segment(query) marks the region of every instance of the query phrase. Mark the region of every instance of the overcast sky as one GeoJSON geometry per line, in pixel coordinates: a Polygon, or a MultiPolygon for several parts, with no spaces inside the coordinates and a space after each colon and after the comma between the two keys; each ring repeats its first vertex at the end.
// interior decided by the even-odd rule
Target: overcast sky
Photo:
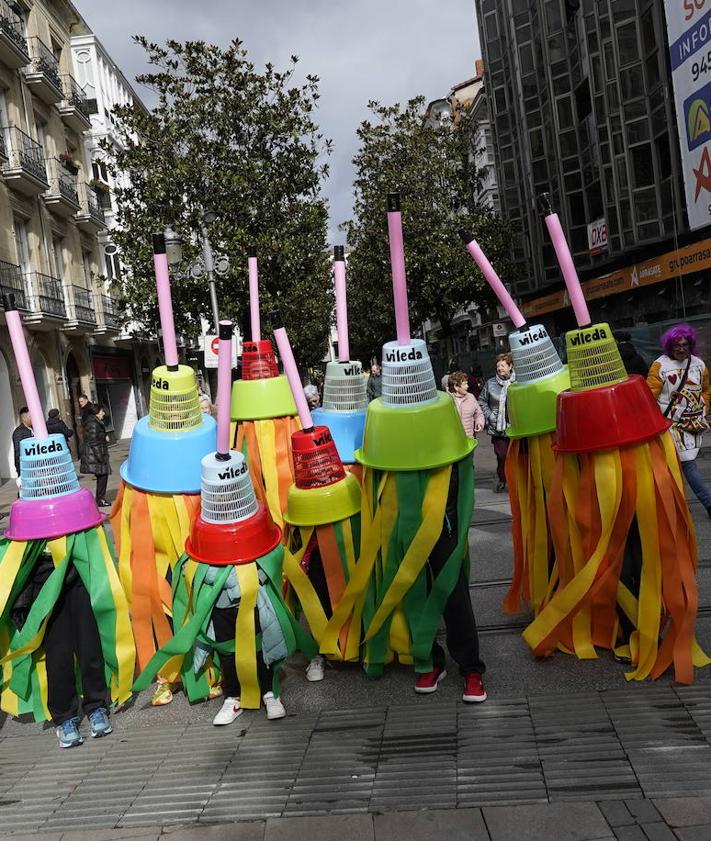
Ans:
{"type": "MultiPolygon", "coordinates": [[[[453,84],[473,76],[474,61],[480,54],[473,0],[74,0],[75,4],[131,83],[145,69],[144,52],[133,44],[130,36],[141,33],[157,41],[199,39],[223,45],[239,36],[257,67],[270,60],[278,67],[285,67],[291,54],[299,55],[301,74],[314,73],[320,77],[321,100],[318,120],[325,135],[335,142],[330,160],[331,176],[324,189],[331,208],[330,240],[342,241],[335,227],[351,215],[353,171],[351,160],[356,150],[356,127],[367,114],[367,102],[373,98],[388,104],[422,94],[429,100],[444,96],[453,84]]],[[[150,94],[140,87],[137,91],[150,107],[150,94]]]]}

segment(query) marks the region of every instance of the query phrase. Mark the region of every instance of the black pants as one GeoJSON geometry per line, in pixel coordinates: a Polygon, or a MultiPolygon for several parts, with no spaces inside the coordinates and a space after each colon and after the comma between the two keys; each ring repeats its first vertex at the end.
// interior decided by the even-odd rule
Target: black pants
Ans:
{"type": "MultiPolygon", "coordinates": [[[[446,645],[453,660],[458,664],[460,674],[465,675],[473,672],[484,673],[486,664],[480,659],[478,633],[469,591],[469,583],[462,568],[453,590],[446,603],[443,614],[446,630],[446,645]]],[[[443,530],[429,558],[429,569],[433,577],[437,575],[457,545],[457,525],[451,518],[445,521],[443,530]]],[[[445,668],[445,652],[439,644],[435,641],[432,652],[433,667],[445,668]]]]}
{"type": "Polygon", "coordinates": [[[96,475],[96,491],[95,498],[97,503],[102,502],[105,498],[107,488],[108,478],[108,474],[104,474],[100,475],[96,475]]]}
{"type": "Polygon", "coordinates": [[[318,597],[326,617],[330,619],[333,613],[325,572],[323,566],[323,562],[319,548],[315,546],[310,556],[309,560],[308,577],[318,597]]]}
{"type": "MultiPolygon", "coordinates": [[[[633,517],[625,546],[620,576],[620,580],[637,599],[639,596],[642,572],[643,560],[640,534],[636,517],[633,517]]],[[[624,642],[628,642],[631,634],[635,629],[635,625],[627,616],[618,604],[617,611],[624,642]]]]}
{"type": "Polygon", "coordinates": [[[44,638],[48,691],[48,707],[54,724],[58,725],[78,715],[79,700],[76,692],[74,659],[75,655],[80,669],[83,695],[82,706],[86,715],[101,707],[107,707],[107,688],[99,634],[88,593],[77,574],[70,583],[65,586],[49,620],[44,638]]]}
{"type": "MultiPolygon", "coordinates": [[[[216,642],[224,642],[234,640],[237,611],[236,607],[213,609],[212,618],[216,642]]],[[[234,655],[220,657],[220,663],[222,671],[222,686],[224,697],[230,697],[239,698],[241,693],[240,685],[237,674],[234,655]]],[[[271,691],[272,687],[273,673],[265,664],[260,650],[257,654],[257,672],[262,694],[271,691]]],[[[255,621],[257,633],[261,632],[257,612],[255,608],[255,621]]]]}

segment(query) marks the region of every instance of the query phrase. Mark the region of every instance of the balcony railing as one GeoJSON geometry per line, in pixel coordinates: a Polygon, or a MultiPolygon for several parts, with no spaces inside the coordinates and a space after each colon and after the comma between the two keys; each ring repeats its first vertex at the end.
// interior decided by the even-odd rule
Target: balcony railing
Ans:
{"type": "Polygon", "coordinates": [[[48,275],[37,272],[32,272],[27,276],[32,293],[31,298],[31,310],[35,312],[54,316],[60,318],[66,318],[67,313],[63,285],[61,280],[48,275]]]}
{"type": "Polygon", "coordinates": [[[0,261],[0,290],[3,295],[9,294],[14,295],[16,306],[20,309],[27,309],[27,298],[24,280],[19,266],[4,261],[0,261]]]}
{"type": "Polygon", "coordinates": [[[96,324],[96,317],[95,310],[92,304],[92,295],[86,288],[75,285],[73,285],[74,308],[76,320],[82,322],[92,324],[96,324]]]}
{"type": "Polygon", "coordinates": [[[0,0],[0,30],[25,54],[29,57],[28,45],[25,37],[22,20],[10,7],[6,0],[0,0]]]}
{"type": "Polygon", "coordinates": [[[119,329],[121,321],[118,310],[116,301],[109,295],[102,294],[101,298],[104,321],[105,325],[110,328],[119,329]]]}
{"type": "Polygon", "coordinates": [[[62,84],[59,69],[59,62],[49,47],[39,37],[33,37],[28,39],[33,72],[42,72],[49,82],[61,93],[62,91],[62,84]]]}
{"type": "Polygon", "coordinates": [[[100,223],[105,224],[105,214],[96,191],[87,185],[86,190],[87,209],[90,216],[100,223]]]}
{"type": "Polygon", "coordinates": [[[20,168],[41,181],[47,182],[47,175],[43,147],[18,127],[12,126],[2,128],[3,144],[6,148],[9,140],[9,148],[7,152],[11,168],[20,168]]]}
{"type": "Polygon", "coordinates": [[[57,158],[52,158],[47,161],[49,165],[50,183],[50,192],[60,195],[77,206],[79,206],[78,181],[76,174],[70,172],[66,168],[61,160],[57,158]]]}
{"type": "Polygon", "coordinates": [[[63,74],[61,78],[65,101],[76,108],[90,121],[90,111],[87,96],[74,78],[69,74],[63,74]]]}

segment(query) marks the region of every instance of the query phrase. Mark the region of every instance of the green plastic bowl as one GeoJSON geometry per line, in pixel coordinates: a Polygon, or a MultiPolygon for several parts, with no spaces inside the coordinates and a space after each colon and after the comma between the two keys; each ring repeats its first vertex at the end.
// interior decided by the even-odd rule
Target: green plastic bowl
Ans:
{"type": "Polygon", "coordinates": [[[286,376],[281,375],[273,378],[250,380],[237,380],[232,386],[231,415],[233,421],[260,420],[279,417],[296,416],[297,410],[286,376]]]}
{"type": "Polygon", "coordinates": [[[301,526],[313,526],[324,525],[346,519],[360,511],[361,501],[361,488],[355,476],[349,473],[345,478],[327,486],[305,489],[299,488],[294,484],[289,488],[287,500],[287,509],[284,515],[285,521],[292,525],[301,526]]]}
{"type": "Polygon", "coordinates": [[[554,431],[556,427],[557,395],[570,389],[570,376],[566,366],[563,370],[554,375],[533,382],[523,383],[514,382],[509,386],[507,398],[507,409],[511,424],[506,433],[509,438],[531,437],[554,431]]]}
{"type": "Polygon", "coordinates": [[[409,407],[396,407],[385,405],[380,398],[371,402],[367,408],[363,447],[355,452],[356,459],[365,466],[386,471],[411,471],[432,469],[459,461],[471,453],[477,445],[476,440],[465,435],[459,415],[450,395],[438,392],[437,399],[430,403],[409,407]]]}

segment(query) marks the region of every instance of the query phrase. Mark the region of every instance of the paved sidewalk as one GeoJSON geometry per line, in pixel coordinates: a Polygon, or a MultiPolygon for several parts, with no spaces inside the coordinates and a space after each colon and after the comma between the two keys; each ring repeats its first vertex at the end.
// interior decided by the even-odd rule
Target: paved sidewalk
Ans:
{"type": "MultiPolygon", "coordinates": [[[[208,721],[162,724],[159,710],[131,719],[114,715],[115,734],[69,751],[58,751],[52,730],[33,727],[30,735],[0,737],[0,831],[7,833],[60,832],[82,829],[105,830],[209,824],[258,819],[361,814],[355,825],[371,825],[371,816],[397,811],[454,810],[451,820],[466,821],[481,807],[492,839],[567,839],[583,841],[614,837],[607,824],[598,821],[597,802],[621,841],[670,841],[649,801],[689,796],[708,812],[667,811],[672,825],[686,826],[692,815],[698,824],[711,824],[711,686],[681,687],[645,685],[632,692],[627,688],[591,693],[491,699],[481,706],[422,698],[410,705],[325,711],[269,723],[262,712],[248,712],[228,728],[214,728],[208,721]],[[544,805],[530,813],[558,828],[560,834],[506,834],[510,816],[530,814],[522,809],[496,810],[493,806],[544,805]],[[556,811],[575,801],[588,803],[566,831],[556,811]],[[661,824],[647,837],[634,829],[638,823],[661,824]]],[[[530,817],[521,820],[529,830],[536,822],[530,817]]]]}

